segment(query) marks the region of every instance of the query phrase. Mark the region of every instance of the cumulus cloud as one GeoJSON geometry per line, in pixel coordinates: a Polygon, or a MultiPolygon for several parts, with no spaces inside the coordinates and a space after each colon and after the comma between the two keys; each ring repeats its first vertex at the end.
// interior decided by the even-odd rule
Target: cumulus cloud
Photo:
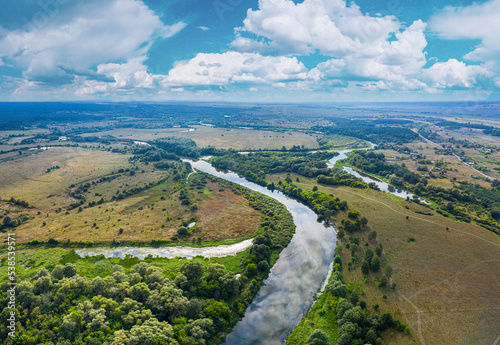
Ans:
{"type": "Polygon", "coordinates": [[[84,78],[77,78],[75,84],[76,89],[75,92],[78,95],[86,95],[109,92],[126,91],[132,89],[150,89],[156,86],[156,77],[147,72],[147,68],[144,64],[145,57],[134,58],[122,64],[112,63],[97,65],[97,73],[107,78],[106,81],[84,78]]]}
{"type": "Polygon", "coordinates": [[[369,80],[385,80],[410,86],[407,76],[416,76],[427,62],[424,52],[427,43],[424,32],[426,25],[419,19],[406,28],[393,16],[365,16],[353,2],[348,6],[345,0],[306,0],[297,4],[290,0],[260,0],[258,10],[248,10],[243,27],[236,29],[236,37],[232,44],[233,48],[239,51],[257,51],[263,54],[280,55],[308,55],[316,52],[333,58],[312,69],[309,75],[315,80],[337,78],[369,80]]]}
{"type": "Polygon", "coordinates": [[[302,63],[295,57],[283,57],[264,56],[255,53],[225,52],[227,53],[213,54],[198,53],[193,59],[179,63],[174,67],[162,81],[162,85],[168,87],[172,86],[193,85],[224,85],[237,82],[246,83],[271,83],[304,79],[308,79],[308,71],[302,63]]]}
{"type": "Polygon", "coordinates": [[[340,57],[355,52],[362,52],[368,55],[372,55],[380,50],[378,46],[390,37],[391,33],[397,31],[401,25],[394,16],[374,17],[363,15],[358,6],[353,3],[348,7],[345,0],[305,0],[301,3],[296,4],[290,0],[260,0],[258,11],[249,9],[243,27],[237,29],[237,37],[232,44],[234,48],[244,51],[257,48],[262,52],[278,52],[282,54],[309,54],[318,50],[324,55],[340,57]],[[264,38],[264,42],[251,37],[244,37],[248,34],[264,38]]]}
{"type": "Polygon", "coordinates": [[[500,40],[498,40],[498,34],[500,31],[500,0],[491,0],[481,4],[475,3],[469,6],[461,7],[455,7],[449,6],[445,8],[432,17],[429,22],[429,29],[437,33],[441,38],[448,39],[478,39],[482,42],[472,51],[464,56],[465,59],[476,61],[500,60],[500,40]]]}
{"type": "MultiPolygon", "coordinates": [[[[97,77],[96,66],[109,63],[123,63],[133,59],[145,56],[153,41],[158,38],[166,38],[174,35],[186,26],[181,22],[171,25],[164,25],[158,16],[141,1],[137,0],[114,0],[106,3],[98,2],[90,2],[79,5],[69,13],[61,13],[46,25],[39,27],[32,27],[25,31],[21,30],[15,30],[4,34],[0,41],[0,56],[5,61],[11,62],[24,70],[24,75],[27,80],[62,84],[70,82],[77,76],[97,77]]],[[[108,71],[104,68],[103,72],[108,71]]]]}
{"type": "Polygon", "coordinates": [[[424,78],[432,83],[431,87],[438,88],[469,88],[474,87],[477,83],[478,78],[488,78],[492,77],[492,73],[483,65],[468,65],[455,59],[450,59],[446,62],[438,62],[431,66],[430,68],[423,71],[424,78]]]}

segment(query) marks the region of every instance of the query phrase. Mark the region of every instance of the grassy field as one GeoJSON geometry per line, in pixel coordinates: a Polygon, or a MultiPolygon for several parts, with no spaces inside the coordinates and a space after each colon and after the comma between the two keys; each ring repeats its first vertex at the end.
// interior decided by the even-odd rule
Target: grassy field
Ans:
{"type": "Polygon", "coordinates": [[[118,129],[104,132],[90,133],[85,135],[111,135],[119,138],[141,140],[147,141],[172,136],[184,137],[192,139],[201,147],[210,146],[226,149],[232,148],[238,150],[275,149],[280,149],[284,146],[290,148],[294,145],[304,145],[305,148],[313,149],[318,147],[315,137],[299,132],[282,132],[264,131],[244,129],[236,129],[216,128],[205,126],[193,126],[191,131],[184,129],[177,128],[159,129],[118,129]]]}
{"type": "MultiPolygon", "coordinates": [[[[439,215],[423,215],[416,212],[429,212],[428,208],[372,190],[357,190],[344,187],[335,188],[320,186],[320,190],[346,200],[351,208],[357,210],[369,219],[369,226],[378,232],[378,240],[383,246],[382,263],[391,265],[395,269],[391,280],[397,284],[397,289],[376,287],[381,273],[370,274],[366,284],[359,269],[344,270],[344,281],[362,285],[365,292],[359,298],[367,301],[370,313],[374,311],[372,306],[377,303],[380,307],[379,312],[388,311],[411,328],[411,336],[398,332],[393,332],[384,336],[388,344],[492,344],[499,335],[500,311],[500,237],[476,225],[453,221],[439,215]]],[[[299,177],[298,186],[309,191],[315,183],[314,180],[299,177]]],[[[344,262],[350,262],[350,251],[343,250],[344,262]]],[[[285,175],[271,176],[270,181],[284,180],[285,175]]],[[[361,247],[367,240],[359,234],[361,247]]],[[[292,175],[294,182],[297,176],[292,175]]],[[[340,213],[339,218],[345,217],[340,213]]]]}
{"type": "Polygon", "coordinates": [[[29,216],[29,220],[15,229],[17,240],[21,244],[32,240],[45,241],[51,238],[61,241],[88,241],[109,243],[113,241],[150,241],[154,239],[168,240],[175,234],[181,223],[194,217],[198,220],[191,240],[216,241],[248,237],[257,233],[261,214],[248,205],[248,201],[242,195],[238,195],[214,182],[208,182],[204,188],[188,187],[191,205],[182,205],[179,199],[180,185],[173,181],[171,172],[156,170],[152,167],[140,165],[135,175],[119,170],[134,168],[127,159],[131,156],[104,151],[74,148],[55,148],[35,155],[24,156],[12,161],[0,164],[0,215],[16,218],[22,215],[29,216]],[[106,202],[90,207],[69,209],[70,204],[79,201],[70,195],[79,187],[89,182],[86,204],[102,199],[106,202]],[[146,189],[120,200],[115,198],[119,193],[139,186],[146,189]],[[12,197],[28,202],[33,207],[23,208],[8,201],[12,197]],[[102,177],[111,178],[107,181],[99,182],[102,177]],[[61,167],[47,172],[50,167],[61,167]],[[156,184],[163,177],[164,182],[156,184]],[[197,208],[192,208],[192,204],[196,204],[197,208]]]}

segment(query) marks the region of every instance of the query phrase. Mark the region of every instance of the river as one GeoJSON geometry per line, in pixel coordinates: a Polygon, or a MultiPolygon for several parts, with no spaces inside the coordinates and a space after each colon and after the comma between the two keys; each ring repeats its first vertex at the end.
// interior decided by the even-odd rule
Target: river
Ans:
{"type": "Polygon", "coordinates": [[[246,310],[245,315],[226,338],[226,345],[232,345],[283,344],[288,334],[299,322],[305,314],[317,291],[323,284],[328,274],[330,264],[333,260],[333,254],[336,242],[336,236],[334,228],[317,222],[317,215],[306,206],[290,198],[278,191],[272,192],[266,188],[250,182],[234,173],[218,171],[208,163],[200,160],[196,162],[190,161],[194,168],[241,185],[271,197],[285,205],[292,215],[296,227],[296,231],[290,243],[281,253],[259,293],[246,310]]]}
{"type": "MultiPolygon", "coordinates": [[[[404,190],[395,187],[371,176],[367,174],[358,171],[352,168],[348,167],[343,167],[343,171],[344,170],[355,176],[361,180],[366,183],[375,183],[380,190],[390,194],[392,194],[402,198],[408,198],[413,199],[414,195],[404,190]]],[[[340,154],[334,157],[327,162],[327,166],[330,168],[333,168],[337,162],[348,157],[346,155],[354,150],[344,150],[342,151],[338,151],[340,154]]],[[[371,147],[366,149],[374,148],[376,145],[370,142],[369,143],[371,147]]],[[[425,199],[417,198],[424,203],[429,203],[425,199]]]]}

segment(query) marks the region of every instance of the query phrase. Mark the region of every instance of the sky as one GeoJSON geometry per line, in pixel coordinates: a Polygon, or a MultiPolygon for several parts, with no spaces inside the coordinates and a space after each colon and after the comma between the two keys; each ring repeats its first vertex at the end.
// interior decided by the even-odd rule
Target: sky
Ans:
{"type": "Polygon", "coordinates": [[[461,0],[299,0],[16,0],[0,0],[0,101],[194,101],[273,102],[473,101],[500,100],[500,0],[477,1],[461,0]]]}

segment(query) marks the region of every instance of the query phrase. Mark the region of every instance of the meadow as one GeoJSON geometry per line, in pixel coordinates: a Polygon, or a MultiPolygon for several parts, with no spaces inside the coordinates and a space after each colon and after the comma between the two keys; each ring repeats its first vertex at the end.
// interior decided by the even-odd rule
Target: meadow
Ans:
{"type": "Polygon", "coordinates": [[[149,242],[153,239],[168,241],[176,234],[180,224],[196,218],[196,232],[191,239],[198,241],[217,241],[250,237],[257,232],[261,214],[248,205],[248,200],[216,182],[209,182],[200,188],[187,182],[186,189],[191,196],[189,205],[182,204],[179,198],[181,185],[173,179],[172,172],[159,170],[150,165],[137,164],[133,165],[128,161],[131,155],[91,149],[75,148],[54,148],[34,155],[24,156],[0,165],[0,194],[1,198],[0,207],[3,216],[14,218],[25,216],[29,218],[25,223],[15,228],[19,244],[35,240],[45,242],[52,238],[61,242],[79,242],[110,243],[114,241],[130,242],[135,241],[149,242]],[[85,204],[72,206],[80,200],[74,196],[78,188],[86,186],[85,204]],[[11,198],[28,202],[30,207],[22,207],[11,202],[11,198]],[[118,196],[135,188],[139,191],[123,198],[118,196]]]}
{"type": "Polygon", "coordinates": [[[299,132],[283,131],[285,132],[257,130],[234,128],[216,128],[208,126],[191,126],[190,129],[186,128],[150,129],[119,129],[102,132],[92,133],[85,134],[88,136],[93,135],[97,135],[101,136],[108,135],[123,139],[130,139],[148,141],[172,136],[193,139],[199,147],[212,146],[218,148],[239,150],[280,149],[284,146],[290,148],[295,145],[302,146],[309,149],[319,148],[315,136],[299,132]]]}
{"type": "MultiPolygon", "coordinates": [[[[368,226],[377,232],[378,241],[383,245],[382,264],[389,264],[393,269],[392,282],[396,283],[396,288],[377,286],[383,272],[371,273],[365,277],[359,268],[363,258],[363,249],[353,257],[345,246],[350,235],[358,236],[361,248],[369,241],[364,233],[346,234],[346,238],[341,242],[344,280],[354,286],[359,286],[363,291],[359,298],[368,302],[369,312],[375,312],[373,306],[379,304],[378,313],[389,312],[410,327],[411,335],[390,330],[384,337],[384,342],[391,344],[492,344],[498,335],[496,327],[500,322],[500,291],[498,283],[500,279],[500,237],[476,225],[451,220],[433,212],[426,207],[380,192],[369,189],[335,188],[319,185],[319,190],[347,201],[350,208],[357,210],[369,219],[368,226]],[[352,263],[355,268],[349,269],[346,263],[352,263]]],[[[317,182],[291,173],[292,181],[299,177],[297,185],[305,190],[311,190],[317,182]]],[[[269,180],[276,183],[286,178],[285,174],[271,176],[269,180]]],[[[342,211],[337,217],[337,226],[345,215],[342,211]]]]}

